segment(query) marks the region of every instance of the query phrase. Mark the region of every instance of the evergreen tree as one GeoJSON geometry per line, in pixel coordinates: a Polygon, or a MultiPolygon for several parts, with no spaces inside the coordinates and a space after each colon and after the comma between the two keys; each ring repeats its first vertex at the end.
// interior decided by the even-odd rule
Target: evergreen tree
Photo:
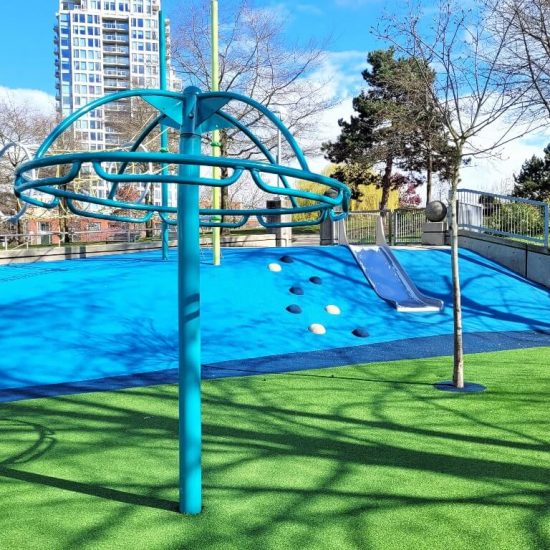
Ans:
{"type": "Polygon", "coordinates": [[[548,144],[544,150],[544,158],[533,155],[530,159],[525,161],[518,175],[514,175],[515,185],[513,191],[513,196],[542,201],[550,201],[550,144],[548,144]]]}
{"type": "Polygon", "coordinates": [[[403,179],[394,177],[394,171],[398,169],[411,172],[425,171],[429,190],[433,172],[439,172],[445,177],[448,173],[450,150],[437,108],[429,106],[433,96],[427,90],[434,80],[427,82],[418,67],[420,62],[413,58],[394,58],[394,49],[371,51],[366,59],[370,66],[362,74],[368,88],[353,99],[353,107],[357,115],[352,116],[350,121],[338,120],[341,132],[336,141],[323,144],[323,149],[328,159],[336,163],[347,163],[369,167],[382,164],[382,173],[373,181],[383,189],[380,205],[381,210],[385,208],[390,190],[398,188],[403,179]]]}

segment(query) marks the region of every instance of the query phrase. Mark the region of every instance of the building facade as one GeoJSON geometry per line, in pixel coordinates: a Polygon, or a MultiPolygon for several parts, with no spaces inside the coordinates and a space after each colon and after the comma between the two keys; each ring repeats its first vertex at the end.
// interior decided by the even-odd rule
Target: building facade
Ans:
{"type": "MultiPolygon", "coordinates": [[[[95,99],[107,94],[131,88],[156,88],[160,87],[158,14],[161,0],[60,0],[55,35],[57,105],[59,114],[64,117],[95,99]]],[[[117,133],[110,125],[110,113],[99,110],[82,120],[77,127],[77,141],[91,149],[102,149],[110,145],[119,145],[117,133]]],[[[177,83],[172,71],[169,68],[169,87],[174,87],[177,83]]],[[[165,20],[168,41],[170,34],[169,21],[165,20]]]]}
{"type": "MultiPolygon", "coordinates": [[[[92,101],[105,95],[132,88],[160,88],[159,37],[159,12],[161,8],[161,0],[60,0],[55,29],[55,66],[57,110],[62,119],[92,101]]],[[[121,147],[128,139],[127,126],[121,122],[136,105],[128,101],[119,101],[90,112],[75,123],[73,137],[76,148],[84,150],[101,150],[121,147]]],[[[182,86],[175,77],[168,58],[167,80],[170,89],[176,89],[182,86]]],[[[103,197],[108,190],[106,182],[98,182],[95,186],[98,195],[103,197]]],[[[169,53],[170,28],[169,21],[163,20],[166,27],[167,49],[169,53]]],[[[160,189],[155,189],[154,203],[160,202],[160,189]]]]}

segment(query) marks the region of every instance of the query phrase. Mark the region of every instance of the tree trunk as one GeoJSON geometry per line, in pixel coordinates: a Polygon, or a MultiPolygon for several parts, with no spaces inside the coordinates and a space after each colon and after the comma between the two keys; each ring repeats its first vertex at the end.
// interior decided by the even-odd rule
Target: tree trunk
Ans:
{"type": "Polygon", "coordinates": [[[70,244],[71,238],[70,240],[69,230],[68,215],[67,198],[61,197],[59,202],[58,211],[59,216],[58,220],[59,220],[60,241],[65,244],[70,244]]]}
{"type": "MultiPolygon", "coordinates": [[[[154,235],[154,222],[152,218],[145,223],[145,235],[146,239],[153,239],[154,235]]],[[[145,204],[152,205],[154,201],[153,199],[154,189],[153,185],[151,185],[147,194],[145,198],[145,204]]]]}
{"type": "Polygon", "coordinates": [[[393,158],[394,157],[390,156],[386,159],[386,163],[384,173],[382,180],[382,192],[381,199],[379,204],[379,208],[382,213],[386,208],[389,197],[391,186],[391,179],[393,167],[393,158]]]}
{"type": "Polygon", "coordinates": [[[453,170],[451,185],[451,197],[450,197],[452,217],[451,222],[451,250],[452,272],[453,300],[454,332],[454,352],[453,375],[453,382],[454,386],[460,389],[464,387],[464,361],[463,338],[462,316],[461,293],[459,270],[458,245],[458,217],[457,188],[459,181],[459,160],[453,170]]]}
{"type": "MultiPolygon", "coordinates": [[[[24,223],[21,219],[21,218],[17,220],[16,225],[16,231],[17,235],[16,240],[15,238],[17,244],[20,245],[24,243],[26,238],[22,235],[26,232],[25,230],[24,223]]],[[[18,200],[18,207],[20,207],[20,204],[18,200]]]]}

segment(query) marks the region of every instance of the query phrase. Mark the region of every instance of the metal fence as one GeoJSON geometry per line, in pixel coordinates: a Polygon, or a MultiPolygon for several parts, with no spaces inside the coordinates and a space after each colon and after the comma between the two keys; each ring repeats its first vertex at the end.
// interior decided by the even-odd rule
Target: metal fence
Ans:
{"type": "Polygon", "coordinates": [[[549,204],[544,202],[466,189],[459,189],[458,194],[458,220],[460,228],[496,235],[541,245],[548,248],[549,244],[549,204]]]}
{"type": "MultiPolygon", "coordinates": [[[[420,208],[418,209],[407,209],[387,210],[383,216],[385,236],[388,243],[392,245],[396,245],[417,244],[421,242],[423,224],[426,222],[425,209],[420,208]]],[[[350,212],[348,216],[345,220],[345,225],[347,238],[350,244],[374,244],[376,241],[376,220],[381,213],[378,211],[361,211],[357,212],[350,212]]]]}
{"type": "MultiPolygon", "coordinates": [[[[117,228],[67,232],[59,231],[42,231],[30,233],[10,233],[0,234],[0,251],[27,249],[32,247],[49,246],[65,246],[75,244],[92,244],[101,243],[134,242],[145,240],[160,240],[160,230],[156,228],[150,230],[121,225],[117,228]]],[[[170,239],[176,239],[176,230],[171,228],[170,239]]]]}

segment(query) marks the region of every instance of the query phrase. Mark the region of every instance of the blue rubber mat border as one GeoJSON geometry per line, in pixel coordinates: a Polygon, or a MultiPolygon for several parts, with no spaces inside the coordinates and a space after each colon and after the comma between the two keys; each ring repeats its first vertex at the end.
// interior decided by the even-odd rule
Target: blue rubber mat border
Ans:
{"type": "MultiPolygon", "coordinates": [[[[277,355],[241,360],[235,360],[202,365],[202,378],[206,380],[221,378],[276,374],[306,370],[370,363],[414,359],[453,355],[453,335],[436,336],[412,338],[354,347],[277,355]]],[[[93,380],[0,390],[0,403],[22,400],[103,391],[112,391],[138,387],[177,383],[178,379],[178,369],[173,368],[151,372],[107,377],[93,380]]],[[[511,332],[481,332],[464,334],[464,343],[465,353],[477,353],[541,347],[550,347],[550,332],[542,331],[516,331],[511,332]]]]}

